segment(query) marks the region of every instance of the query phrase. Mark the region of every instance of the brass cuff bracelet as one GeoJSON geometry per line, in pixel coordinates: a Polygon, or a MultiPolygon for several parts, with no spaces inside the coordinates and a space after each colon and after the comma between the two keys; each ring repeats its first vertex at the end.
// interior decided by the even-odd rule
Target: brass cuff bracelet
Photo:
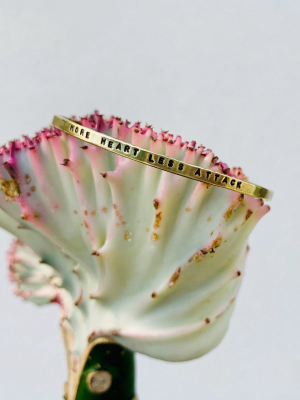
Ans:
{"type": "Polygon", "coordinates": [[[55,116],[51,125],[68,134],[116,154],[145,164],[159,169],[202,182],[235,191],[242,194],[264,199],[271,200],[272,196],[272,192],[267,189],[249,182],[238,179],[219,172],[217,172],[194,165],[189,164],[166,156],[149,151],[114,138],[89,128],[84,127],[78,122],[62,117],[55,116]]]}

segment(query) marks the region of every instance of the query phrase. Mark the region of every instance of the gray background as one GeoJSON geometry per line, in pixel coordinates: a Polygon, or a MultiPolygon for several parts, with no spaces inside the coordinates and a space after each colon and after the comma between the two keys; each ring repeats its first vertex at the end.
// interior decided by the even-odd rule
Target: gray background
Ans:
{"type": "MultiPolygon", "coordinates": [[[[298,1],[229,0],[225,1],[100,0],[96,1],[2,1],[0,5],[0,79],[1,144],[24,134],[31,135],[50,123],[54,114],[83,115],[97,108],[106,115],[114,114],[133,121],[140,120],[204,144],[230,166],[241,165],[252,181],[276,190],[270,213],[259,222],[250,239],[250,251],[244,280],[229,331],[221,345],[201,359],[179,364],[166,363],[141,356],[137,357],[138,373],[137,388],[141,400],[191,399],[224,400],[300,399],[299,288],[299,133],[300,123],[299,104],[300,82],[299,76],[300,8],[298,1]]],[[[40,309],[11,295],[12,286],[7,279],[6,252],[11,238],[6,232],[0,231],[0,268],[0,399],[52,400],[61,398],[66,369],[63,347],[58,324],[58,309],[54,305],[40,309]]]]}

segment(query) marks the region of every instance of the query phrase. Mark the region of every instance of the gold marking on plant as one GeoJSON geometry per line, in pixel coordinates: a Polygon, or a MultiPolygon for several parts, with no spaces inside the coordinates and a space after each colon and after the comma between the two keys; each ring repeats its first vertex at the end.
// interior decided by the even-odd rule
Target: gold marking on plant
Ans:
{"type": "Polygon", "coordinates": [[[35,219],[39,219],[40,217],[41,216],[37,213],[35,213],[34,216],[35,219]]]}
{"type": "Polygon", "coordinates": [[[125,231],[124,235],[124,239],[127,241],[132,241],[132,232],[126,231],[125,231]]]}
{"type": "Polygon", "coordinates": [[[210,222],[212,218],[210,217],[208,217],[207,222],[210,222]]]}
{"type": "Polygon", "coordinates": [[[34,186],[33,186],[30,188],[31,192],[35,192],[36,191],[36,187],[34,186]]]}
{"type": "Polygon", "coordinates": [[[8,180],[0,179],[0,185],[1,189],[4,193],[6,197],[5,196],[5,200],[10,201],[8,200],[14,199],[20,195],[20,190],[18,185],[16,181],[14,180],[8,180]]]}
{"type": "Polygon", "coordinates": [[[190,212],[191,210],[192,209],[188,207],[186,208],[185,209],[186,212],[190,212]]]}
{"type": "Polygon", "coordinates": [[[27,220],[28,219],[28,215],[26,214],[21,214],[21,218],[24,220],[27,220]]]}
{"type": "Polygon", "coordinates": [[[103,207],[102,210],[104,213],[108,213],[108,209],[105,207],[103,207]]]}
{"type": "Polygon", "coordinates": [[[231,216],[236,206],[236,203],[232,203],[231,205],[226,211],[223,216],[224,216],[225,220],[228,221],[228,220],[231,216]]]}
{"type": "Polygon", "coordinates": [[[169,287],[175,286],[173,285],[176,283],[180,276],[181,272],[181,268],[179,267],[178,267],[172,276],[169,282],[169,287]]]}
{"type": "Polygon", "coordinates": [[[161,216],[161,212],[160,212],[156,214],[155,217],[155,221],[153,225],[153,226],[155,229],[159,228],[159,225],[162,217],[161,216]]]}
{"type": "Polygon", "coordinates": [[[222,239],[221,235],[220,237],[219,235],[213,242],[211,247],[214,248],[216,248],[220,246],[222,239]]]}
{"type": "Polygon", "coordinates": [[[151,241],[156,242],[154,241],[158,240],[159,236],[155,233],[153,233],[151,237],[151,241]]]}

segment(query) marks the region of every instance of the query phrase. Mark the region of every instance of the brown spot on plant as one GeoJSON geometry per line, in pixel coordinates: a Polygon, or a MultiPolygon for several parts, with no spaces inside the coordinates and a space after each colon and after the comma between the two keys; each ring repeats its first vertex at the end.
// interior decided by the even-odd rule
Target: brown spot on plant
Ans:
{"type": "Polygon", "coordinates": [[[245,220],[248,220],[253,213],[253,211],[249,209],[248,208],[246,215],[245,220]]]}
{"type": "Polygon", "coordinates": [[[159,205],[159,201],[156,199],[153,200],[153,205],[156,210],[158,209],[159,205]]]}

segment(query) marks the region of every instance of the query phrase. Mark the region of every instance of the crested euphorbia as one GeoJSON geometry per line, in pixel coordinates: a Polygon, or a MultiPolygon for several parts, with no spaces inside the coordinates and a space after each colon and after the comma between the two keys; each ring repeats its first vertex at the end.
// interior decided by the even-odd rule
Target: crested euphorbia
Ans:
{"type": "MultiPolygon", "coordinates": [[[[128,349],[169,361],[182,361],[202,356],[218,344],[226,332],[243,275],[248,236],[258,221],[269,209],[262,200],[165,172],[113,154],[96,146],[88,144],[51,127],[39,133],[33,138],[13,141],[1,149],[0,183],[2,187],[0,225],[17,237],[9,252],[10,277],[17,285],[15,293],[38,304],[58,302],[63,310],[62,323],[71,330],[75,338],[73,357],[78,360],[89,340],[99,336],[111,336],[128,349]]],[[[83,125],[143,148],[187,162],[247,180],[239,168],[230,169],[215,156],[213,152],[165,132],[157,133],[149,126],[142,128],[139,123],[130,124],[113,117],[106,119],[97,113],[81,119],[83,125]]]]}

